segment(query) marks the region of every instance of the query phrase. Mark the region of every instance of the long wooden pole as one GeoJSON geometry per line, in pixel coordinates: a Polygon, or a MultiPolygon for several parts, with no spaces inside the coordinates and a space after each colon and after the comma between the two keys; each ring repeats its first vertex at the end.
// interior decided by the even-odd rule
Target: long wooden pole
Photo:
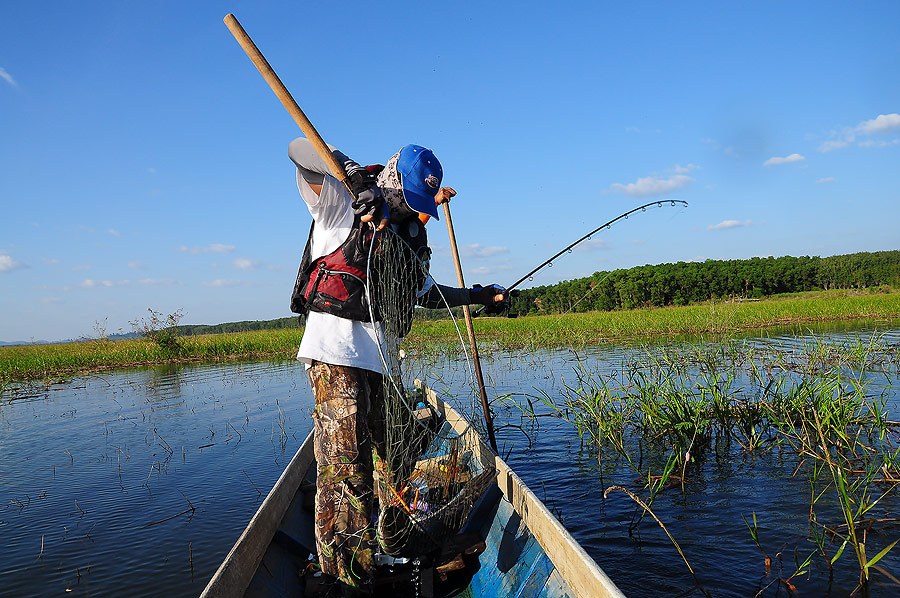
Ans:
{"type": "Polygon", "coordinates": [[[337,179],[350,191],[347,176],[342,165],[335,159],[330,149],[324,141],[260,51],[233,14],[228,13],[223,21],[281,102],[298,125],[337,179]]]}
{"type": "MultiPolygon", "coordinates": [[[[483,377],[471,313],[468,305],[464,305],[463,310],[465,322],[472,353],[476,376],[490,445],[494,452],[498,452],[493,424],[493,418],[490,412],[489,404],[483,377]]],[[[443,207],[457,276],[460,287],[465,288],[465,284],[450,211],[449,203],[444,203],[443,207]]]]}
{"type": "MultiPolygon", "coordinates": [[[[229,14],[223,19],[226,25],[281,102],[312,144],[337,179],[350,191],[347,176],[342,166],[334,157],[329,148],[260,51],[233,14],[229,14]]],[[[464,306],[464,311],[468,334],[472,350],[485,420],[491,448],[497,453],[497,446],[480,364],[471,316],[468,306],[464,306]]],[[[448,205],[444,203],[444,209],[460,286],[465,287],[448,205]]]]}

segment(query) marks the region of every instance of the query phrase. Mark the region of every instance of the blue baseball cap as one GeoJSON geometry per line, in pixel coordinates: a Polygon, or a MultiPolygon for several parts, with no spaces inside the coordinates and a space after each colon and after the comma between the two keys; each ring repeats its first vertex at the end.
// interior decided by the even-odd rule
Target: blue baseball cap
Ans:
{"type": "Polygon", "coordinates": [[[430,149],[418,145],[410,144],[401,148],[397,166],[397,170],[400,175],[404,199],[408,206],[417,212],[424,213],[439,219],[437,207],[435,203],[435,196],[440,188],[443,174],[441,164],[430,149]]]}

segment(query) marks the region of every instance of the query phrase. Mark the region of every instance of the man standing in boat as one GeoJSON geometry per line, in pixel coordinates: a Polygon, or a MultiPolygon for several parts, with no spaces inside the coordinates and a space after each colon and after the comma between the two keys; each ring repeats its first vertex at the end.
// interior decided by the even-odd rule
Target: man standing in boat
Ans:
{"type": "MultiPolygon", "coordinates": [[[[383,166],[362,167],[337,150],[332,153],[348,175],[354,197],[333,176],[308,139],[300,137],[289,145],[289,156],[296,165],[299,192],[314,217],[290,306],[295,312],[308,314],[297,358],[305,363],[316,402],[314,413],[314,444],[318,470],[315,509],[315,538],[322,572],[338,580],[346,596],[371,594],[376,542],[373,521],[376,476],[383,466],[384,414],[382,391],[382,348],[377,325],[372,323],[366,297],[366,266],[373,229],[390,228],[415,250],[428,254],[424,223],[431,217],[439,218],[437,207],[457,194],[451,187],[441,187],[442,167],[432,151],[417,145],[405,145],[383,166]]],[[[435,285],[429,276],[418,289],[412,289],[421,305],[428,307],[502,303],[507,298],[499,285],[466,289],[435,285]]]]}

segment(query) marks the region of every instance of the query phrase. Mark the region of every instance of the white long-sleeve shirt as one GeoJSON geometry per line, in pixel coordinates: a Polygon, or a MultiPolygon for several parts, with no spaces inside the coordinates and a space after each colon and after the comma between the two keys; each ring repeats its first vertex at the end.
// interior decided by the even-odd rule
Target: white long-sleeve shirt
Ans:
{"type": "MultiPolygon", "coordinates": [[[[383,337],[381,325],[351,320],[320,312],[310,311],[307,317],[305,329],[296,358],[310,366],[313,360],[331,364],[355,367],[381,373],[383,368],[378,344],[383,337]]],[[[333,177],[320,172],[322,188],[318,195],[311,187],[306,178],[317,178],[314,174],[319,168],[315,162],[308,159],[308,151],[312,146],[304,137],[292,142],[289,153],[298,166],[297,181],[300,194],[307,205],[315,224],[312,234],[311,250],[313,258],[324,256],[334,251],[347,239],[353,223],[352,198],[340,182],[333,177]]]]}

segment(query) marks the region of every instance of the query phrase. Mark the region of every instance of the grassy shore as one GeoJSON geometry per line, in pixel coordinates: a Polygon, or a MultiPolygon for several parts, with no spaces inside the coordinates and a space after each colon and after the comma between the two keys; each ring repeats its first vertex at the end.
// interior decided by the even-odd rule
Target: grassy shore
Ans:
{"type": "MultiPolygon", "coordinates": [[[[771,327],[808,323],[851,320],[873,320],[894,321],[900,319],[900,290],[883,288],[876,291],[824,291],[800,293],[752,301],[726,303],[712,302],[696,305],[603,312],[574,313],[559,315],[531,316],[513,319],[503,318],[476,319],[476,330],[481,338],[489,338],[503,345],[520,346],[586,345],[606,341],[645,339],[662,336],[734,333],[771,327]]],[[[450,322],[440,320],[418,323],[409,339],[414,342],[452,337],[456,333],[450,322]]]]}
{"type": "MultiPolygon", "coordinates": [[[[782,325],[848,320],[867,320],[887,323],[900,321],[900,291],[882,289],[876,292],[835,291],[806,293],[757,301],[732,303],[708,303],[694,306],[510,318],[479,318],[474,321],[478,338],[511,347],[548,346],[578,346],[613,340],[645,339],[663,336],[715,333],[725,334],[782,325]]],[[[293,359],[302,334],[302,329],[271,330],[184,337],[179,338],[180,350],[166,349],[146,340],[111,341],[97,340],[63,344],[0,347],[0,390],[12,381],[35,380],[53,381],[75,374],[116,368],[165,363],[209,362],[254,359],[293,359]]],[[[407,341],[411,350],[425,350],[453,343],[457,332],[450,321],[418,321],[407,341]]]]}

